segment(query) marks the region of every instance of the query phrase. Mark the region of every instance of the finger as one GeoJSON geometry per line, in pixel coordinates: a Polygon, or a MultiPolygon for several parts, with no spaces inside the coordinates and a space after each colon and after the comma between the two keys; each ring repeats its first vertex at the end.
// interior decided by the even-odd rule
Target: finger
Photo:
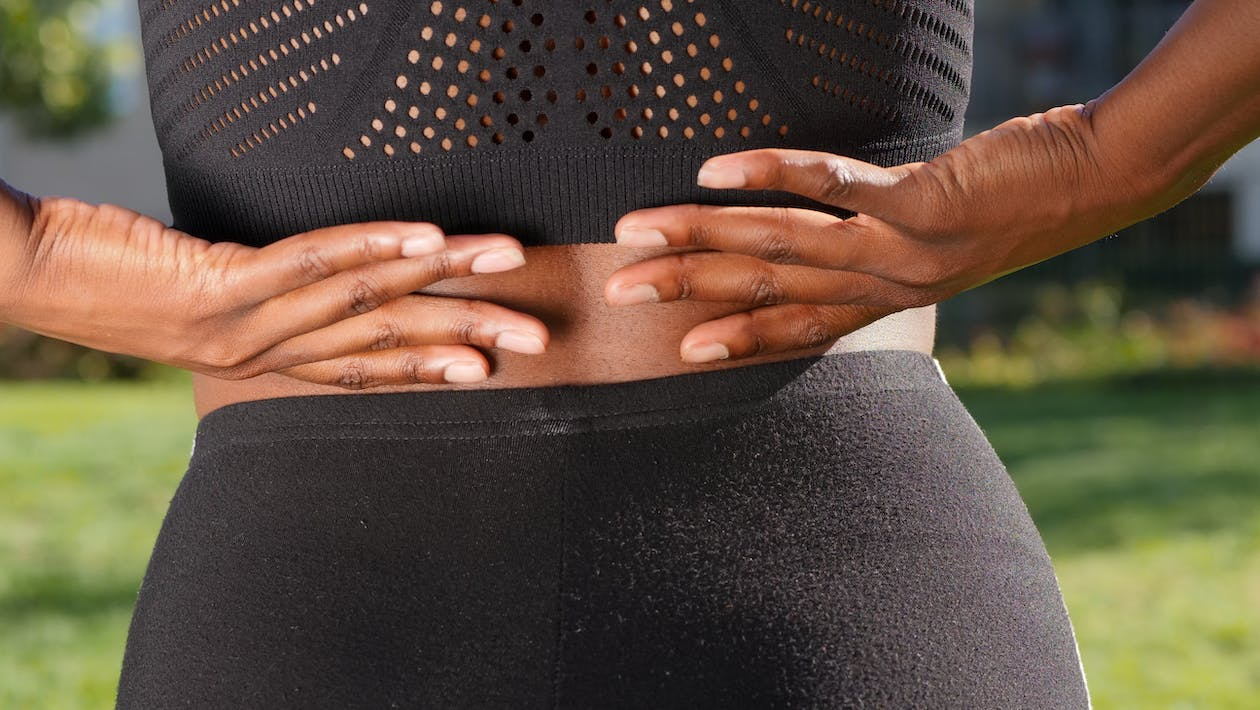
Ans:
{"type": "Polygon", "coordinates": [[[789,303],[837,304],[842,303],[876,303],[886,298],[889,284],[880,278],[859,272],[834,271],[789,265],[775,265],[750,256],[709,251],[660,256],[623,267],[613,273],[605,284],[604,297],[609,304],[616,306],[682,300],[736,302],[759,306],[789,303]]]}
{"type": "Polygon", "coordinates": [[[538,354],[545,351],[549,338],[547,327],[538,319],[489,302],[427,295],[409,295],[400,297],[369,313],[341,320],[319,330],[302,334],[279,343],[238,366],[243,376],[251,376],[300,364],[329,360],[351,354],[419,345],[458,344],[504,349],[525,354],[538,354]]]}
{"type": "Polygon", "coordinates": [[[292,236],[249,252],[242,260],[232,262],[231,272],[244,297],[252,303],[326,279],[340,272],[369,263],[437,253],[446,247],[442,230],[437,225],[423,222],[371,222],[327,227],[292,236]]]}
{"type": "Polygon", "coordinates": [[[356,390],[388,385],[427,383],[467,383],[483,381],[488,377],[489,365],[483,354],[471,347],[443,345],[423,345],[349,355],[323,361],[303,364],[276,371],[298,379],[356,390]]]}
{"type": "Polygon", "coordinates": [[[730,206],[690,204],[641,209],[624,215],[613,228],[618,244],[629,246],[695,246],[752,256],[772,263],[805,265],[821,268],[869,271],[879,265],[881,252],[876,234],[865,228],[866,222],[850,222],[819,211],[792,207],[730,206]]]}
{"type": "Polygon", "coordinates": [[[523,250],[518,241],[506,235],[469,235],[446,238],[450,248],[432,255],[377,263],[357,268],[269,299],[256,307],[247,319],[254,332],[263,333],[260,350],[303,333],[314,331],[340,320],[369,312],[396,298],[449,278],[471,275],[475,268],[484,272],[487,265],[497,271],[524,264],[523,250]]]}
{"type": "Polygon", "coordinates": [[[826,204],[882,218],[902,204],[896,189],[910,173],[908,166],[885,168],[851,158],[820,151],[793,149],[764,148],[712,157],[703,164],[698,174],[697,185],[714,188],[771,189],[796,193],[826,204]]]}
{"type": "Polygon", "coordinates": [[[680,356],[684,361],[700,363],[723,359],[735,359],[788,351],[829,346],[841,337],[899,310],[895,308],[848,305],[820,306],[789,304],[755,309],[699,324],[686,334],[680,344],[680,356]]]}

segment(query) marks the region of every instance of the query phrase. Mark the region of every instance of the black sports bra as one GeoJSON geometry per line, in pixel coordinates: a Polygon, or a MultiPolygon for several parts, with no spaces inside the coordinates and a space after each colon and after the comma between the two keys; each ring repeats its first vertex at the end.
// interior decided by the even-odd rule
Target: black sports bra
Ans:
{"type": "Polygon", "coordinates": [[[163,153],[174,227],[213,241],[229,240],[260,246],[315,227],[380,219],[430,221],[453,233],[506,232],[527,245],[614,241],[611,227],[622,214],[643,207],[686,202],[802,206],[842,213],[788,192],[713,191],[694,185],[698,166],[711,155],[761,147],[789,147],[829,151],[885,165],[930,159],[959,142],[969,94],[973,13],[971,0],[578,0],[139,0],[154,124],[163,153]]]}

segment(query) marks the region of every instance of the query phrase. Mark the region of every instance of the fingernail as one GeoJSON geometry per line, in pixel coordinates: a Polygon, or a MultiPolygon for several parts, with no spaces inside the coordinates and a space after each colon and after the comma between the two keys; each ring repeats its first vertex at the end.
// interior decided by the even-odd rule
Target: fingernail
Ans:
{"type": "Polygon", "coordinates": [[[729,358],[730,354],[729,350],[725,345],[718,343],[710,343],[702,345],[689,347],[684,350],[683,357],[685,361],[698,363],[715,361],[729,358]]]}
{"type": "Polygon", "coordinates": [[[487,273],[507,271],[516,268],[525,264],[525,258],[521,251],[510,248],[491,249],[477,256],[472,263],[471,269],[475,273],[487,273]]]}
{"type": "Polygon", "coordinates": [[[482,365],[474,362],[460,361],[447,366],[443,372],[443,377],[447,382],[456,383],[471,383],[483,381],[489,377],[482,365]]]}
{"type": "Polygon", "coordinates": [[[745,187],[747,179],[742,169],[735,165],[726,165],[719,163],[711,164],[707,163],[699,170],[696,183],[700,186],[720,189],[745,187]]]}
{"type": "Polygon", "coordinates": [[[634,284],[620,286],[613,290],[613,305],[631,305],[650,302],[659,302],[660,295],[657,289],[649,284],[634,284]]]}
{"type": "Polygon", "coordinates": [[[429,232],[407,236],[403,241],[401,252],[404,257],[411,257],[432,254],[442,251],[445,247],[445,241],[442,236],[429,232]]]}
{"type": "Polygon", "coordinates": [[[545,352],[545,347],[541,339],[530,333],[516,330],[504,330],[498,334],[495,340],[495,347],[525,354],[539,354],[545,352]]]}
{"type": "Polygon", "coordinates": [[[616,238],[617,243],[622,245],[639,247],[664,246],[668,244],[667,239],[663,233],[656,229],[636,227],[629,227],[622,230],[616,238]]]}

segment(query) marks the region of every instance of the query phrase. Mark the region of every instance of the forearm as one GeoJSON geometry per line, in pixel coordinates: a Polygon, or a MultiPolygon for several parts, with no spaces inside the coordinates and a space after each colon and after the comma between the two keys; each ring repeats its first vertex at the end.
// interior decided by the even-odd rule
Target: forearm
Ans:
{"type": "Polygon", "coordinates": [[[1147,213],[1163,210],[1197,190],[1232,155],[1260,135],[1260,9],[1260,3],[1253,0],[1197,0],[1147,58],[1121,82],[1090,105],[1092,126],[1097,145],[1109,161],[1139,181],[1149,203],[1147,213]]]}

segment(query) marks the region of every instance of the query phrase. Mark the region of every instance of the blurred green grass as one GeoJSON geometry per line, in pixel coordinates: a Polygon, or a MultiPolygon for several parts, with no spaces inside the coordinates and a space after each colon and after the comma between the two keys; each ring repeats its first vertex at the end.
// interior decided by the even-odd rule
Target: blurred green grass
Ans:
{"type": "Polygon", "coordinates": [[[148,383],[7,382],[0,385],[0,630],[0,708],[111,708],[123,642],[139,582],[162,517],[187,460],[196,421],[187,377],[176,382],[148,383]]]}
{"type": "Polygon", "coordinates": [[[1254,709],[1260,696],[1260,372],[1168,372],[1106,381],[1062,383],[1027,390],[963,389],[958,392],[1007,464],[1050,550],[1077,635],[1096,708],[1254,709]]]}
{"type": "MultiPolygon", "coordinates": [[[[1260,693],[1260,374],[1209,372],[1042,386],[1023,390],[961,388],[960,394],[1009,466],[1048,544],[1074,621],[1096,708],[1251,708],[1260,693]]],[[[186,376],[151,383],[0,383],[0,629],[0,708],[97,708],[111,706],[131,607],[162,515],[187,462],[195,420],[186,376]]]]}

